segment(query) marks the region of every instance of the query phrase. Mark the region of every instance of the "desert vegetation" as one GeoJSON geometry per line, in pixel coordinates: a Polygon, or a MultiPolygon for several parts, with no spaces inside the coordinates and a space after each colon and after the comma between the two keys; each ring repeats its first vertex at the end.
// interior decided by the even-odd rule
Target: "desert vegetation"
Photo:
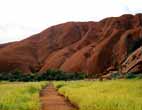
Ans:
{"type": "Polygon", "coordinates": [[[141,95],[142,89],[142,80],[136,79],[129,80],[127,79],[123,79],[119,80],[107,80],[102,82],[98,81],[76,81],[66,82],[62,81],[58,82],[54,82],[54,84],[58,89],[58,90],[61,94],[65,95],[66,98],[70,99],[72,103],[76,105],[81,109],[78,110],[142,110],[142,93],[141,95]]]}
{"type": "Polygon", "coordinates": [[[43,86],[44,86],[48,83],[46,82],[30,82],[26,83],[20,82],[22,83],[16,82],[11,83],[7,82],[0,82],[0,95],[1,93],[0,100],[0,110],[38,110],[40,109],[39,92],[43,86]]]}
{"type": "Polygon", "coordinates": [[[0,73],[0,80],[15,81],[37,81],[52,80],[78,80],[86,78],[86,74],[85,73],[77,72],[73,73],[69,73],[58,70],[48,69],[50,70],[45,71],[47,72],[42,73],[38,74],[40,73],[35,73],[25,74],[18,70],[15,70],[11,72],[4,72],[0,73]]]}
{"type": "Polygon", "coordinates": [[[142,91],[142,74],[138,73],[129,73],[125,74],[115,73],[110,76],[112,80],[102,80],[100,81],[98,76],[94,74],[90,75],[91,74],[87,75],[84,73],[69,73],[58,70],[53,70],[50,69],[45,72],[40,74],[38,73],[24,74],[18,70],[6,73],[0,73],[0,94],[2,94],[0,98],[0,110],[39,110],[40,108],[39,92],[43,86],[44,86],[48,83],[44,80],[53,81],[54,79],[54,86],[58,89],[59,93],[64,95],[67,98],[81,110],[142,110],[142,101],[141,103],[142,97],[141,93],[142,91]],[[96,80],[92,80],[92,79],[92,78],[96,80]]]}
{"type": "MultiPolygon", "coordinates": [[[[28,82],[40,81],[44,81],[49,80],[47,81],[58,80],[56,81],[61,80],[66,80],[64,81],[71,80],[75,80],[92,79],[99,79],[100,77],[104,78],[103,77],[96,74],[90,74],[79,72],[65,72],[60,70],[50,69],[45,72],[41,73],[32,73],[26,74],[22,72],[19,70],[14,70],[10,72],[1,72],[0,75],[0,81],[8,81],[13,82],[17,81],[28,82]]],[[[113,73],[110,75],[109,76],[110,78],[108,79],[122,79],[120,78],[129,79],[134,79],[132,78],[142,79],[142,75],[141,73],[137,73],[131,72],[129,73],[124,74],[118,73],[113,73]]]]}

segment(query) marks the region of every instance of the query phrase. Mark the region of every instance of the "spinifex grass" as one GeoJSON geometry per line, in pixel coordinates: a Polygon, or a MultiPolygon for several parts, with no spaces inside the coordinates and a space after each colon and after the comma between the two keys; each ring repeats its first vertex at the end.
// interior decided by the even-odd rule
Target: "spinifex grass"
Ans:
{"type": "Polygon", "coordinates": [[[45,82],[32,82],[28,83],[5,83],[0,85],[0,110],[39,110],[40,106],[39,101],[39,92],[42,87],[43,86],[47,83],[45,82]]]}
{"type": "Polygon", "coordinates": [[[142,80],[138,80],[134,79],[136,80],[120,80],[102,81],[103,82],[97,81],[81,81],[63,82],[55,82],[54,84],[59,88],[59,92],[69,98],[71,101],[79,106],[80,110],[142,110],[142,80]]]}

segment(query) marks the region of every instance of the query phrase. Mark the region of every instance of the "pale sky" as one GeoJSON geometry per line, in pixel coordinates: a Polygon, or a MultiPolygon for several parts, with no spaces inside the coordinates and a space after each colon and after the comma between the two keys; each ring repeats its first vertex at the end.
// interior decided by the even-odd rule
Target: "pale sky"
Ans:
{"type": "Polygon", "coordinates": [[[142,13],[142,0],[0,0],[0,43],[4,43],[14,41],[20,40],[28,37],[33,34],[35,34],[53,25],[66,22],[69,21],[98,21],[106,17],[117,16],[119,16],[123,14],[129,14],[142,13]]]}

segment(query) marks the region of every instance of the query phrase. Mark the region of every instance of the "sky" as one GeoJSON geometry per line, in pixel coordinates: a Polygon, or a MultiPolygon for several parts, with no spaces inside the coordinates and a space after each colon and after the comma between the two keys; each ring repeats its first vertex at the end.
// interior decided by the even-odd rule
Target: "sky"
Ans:
{"type": "Polygon", "coordinates": [[[3,43],[21,40],[26,38],[30,36],[31,35],[38,33],[47,28],[53,25],[54,25],[70,21],[98,21],[106,17],[117,16],[119,16],[123,14],[131,14],[142,13],[142,0],[0,0],[0,44],[3,43]]]}

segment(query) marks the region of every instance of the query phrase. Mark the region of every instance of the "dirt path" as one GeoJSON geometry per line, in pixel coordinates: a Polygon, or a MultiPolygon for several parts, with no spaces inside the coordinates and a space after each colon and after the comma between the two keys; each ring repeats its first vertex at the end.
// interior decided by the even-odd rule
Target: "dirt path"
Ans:
{"type": "Polygon", "coordinates": [[[58,93],[56,89],[51,82],[47,87],[42,90],[40,94],[41,106],[42,107],[41,110],[76,110],[75,107],[72,107],[74,106],[70,104],[69,101],[67,101],[64,97],[59,94],[58,93]]]}

